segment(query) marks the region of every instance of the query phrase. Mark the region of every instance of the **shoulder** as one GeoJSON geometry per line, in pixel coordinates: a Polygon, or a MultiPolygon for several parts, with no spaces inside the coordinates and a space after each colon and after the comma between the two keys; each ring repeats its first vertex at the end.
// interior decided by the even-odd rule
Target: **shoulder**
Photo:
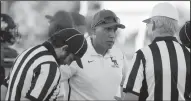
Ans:
{"type": "Polygon", "coordinates": [[[150,47],[153,47],[153,44],[149,44],[151,45],[148,45],[142,48],[137,50],[135,53],[138,54],[142,54],[147,55],[151,53],[148,51],[152,51],[150,49],[150,47]]]}
{"type": "Polygon", "coordinates": [[[125,52],[123,52],[121,48],[119,46],[115,45],[112,47],[113,48],[109,50],[109,54],[113,55],[117,57],[124,57],[125,56],[125,52]]]}

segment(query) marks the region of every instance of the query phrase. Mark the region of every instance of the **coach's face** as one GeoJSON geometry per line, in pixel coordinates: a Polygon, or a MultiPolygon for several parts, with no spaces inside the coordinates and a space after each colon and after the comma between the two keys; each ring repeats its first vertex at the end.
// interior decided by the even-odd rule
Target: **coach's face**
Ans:
{"type": "Polygon", "coordinates": [[[111,49],[113,46],[115,42],[116,36],[116,29],[118,29],[114,26],[108,27],[99,27],[99,26],[95,28],[96,41],[97,40],[98,40],[97,43],[106,49],[111,49]]]}

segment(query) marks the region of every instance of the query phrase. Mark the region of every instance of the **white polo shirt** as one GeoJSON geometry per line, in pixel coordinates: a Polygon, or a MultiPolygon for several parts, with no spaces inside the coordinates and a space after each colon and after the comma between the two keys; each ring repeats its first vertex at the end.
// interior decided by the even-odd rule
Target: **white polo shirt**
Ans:
{"type": "MultiPolygon", "coordinates": [[[[61,94],[64,94],[63,90],[67,90],[63,88],[63,82],[68,82],[69,77],[70,79],[71,93],[70,100],[114,100],[114,96],[115,96],[122,80],[122,72],[126,66],[125,63],[125,58],[121,50],[118,48],[114,46],[113,47],[104,57],[96,53],[91,43],[91,42],[90,38],[87,38],[88,46],[87,52],[85,54],[82,58],[81,60],[83,65],[83,69],[79,67],[78,66],[76,62],[73,62],[70,66],[65,66],[61,67],[62,76],[61,81],[62,85],[61,89],[61,94]]],[[[67,96],[68,98],[68,94],[66,94],[64,97],[65,101],[67,96]]]]}

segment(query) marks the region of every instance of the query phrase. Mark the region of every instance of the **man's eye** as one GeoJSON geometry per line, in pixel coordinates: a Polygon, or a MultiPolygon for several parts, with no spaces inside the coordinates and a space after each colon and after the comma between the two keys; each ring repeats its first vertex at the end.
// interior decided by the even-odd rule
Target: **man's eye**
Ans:
{"type": "Polygon", "coordinates": [[[105,29],[109,32],[109,31],[113,31],[116,32],[117,28],[109,28],[105,29]]]}
{"type": "Polygon", "coordinates": [[[114,30],[115,33],[117,31],[117,27],[115,27],[114,30]]]}
{"type": "Polygon", "coordinates": [[[112,28],[107,28],[107,30],[112,30],[112,28]]]}
{"type": "Polygon", "coordinates": [[[107,30],[108,32],[112,30],[112,28],[106,28],[106,32],[107,30]]]}

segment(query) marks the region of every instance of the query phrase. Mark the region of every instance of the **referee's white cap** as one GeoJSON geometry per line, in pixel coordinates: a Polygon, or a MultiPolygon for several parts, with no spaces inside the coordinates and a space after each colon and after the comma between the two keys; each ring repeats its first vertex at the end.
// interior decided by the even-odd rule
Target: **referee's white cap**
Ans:
{"type": "Polygon", "coordinates": [[[179,19],[178,12],[176,8],[176,6],[175,8],[172,4],[165,2],[164,3],[160,3],[154,6],[154,7],[150,16],[150,18],[143,20],[143,22],[148,23],[152,17],[158,16],[162,16],[170,18],[178,21],[179,19]]]}

